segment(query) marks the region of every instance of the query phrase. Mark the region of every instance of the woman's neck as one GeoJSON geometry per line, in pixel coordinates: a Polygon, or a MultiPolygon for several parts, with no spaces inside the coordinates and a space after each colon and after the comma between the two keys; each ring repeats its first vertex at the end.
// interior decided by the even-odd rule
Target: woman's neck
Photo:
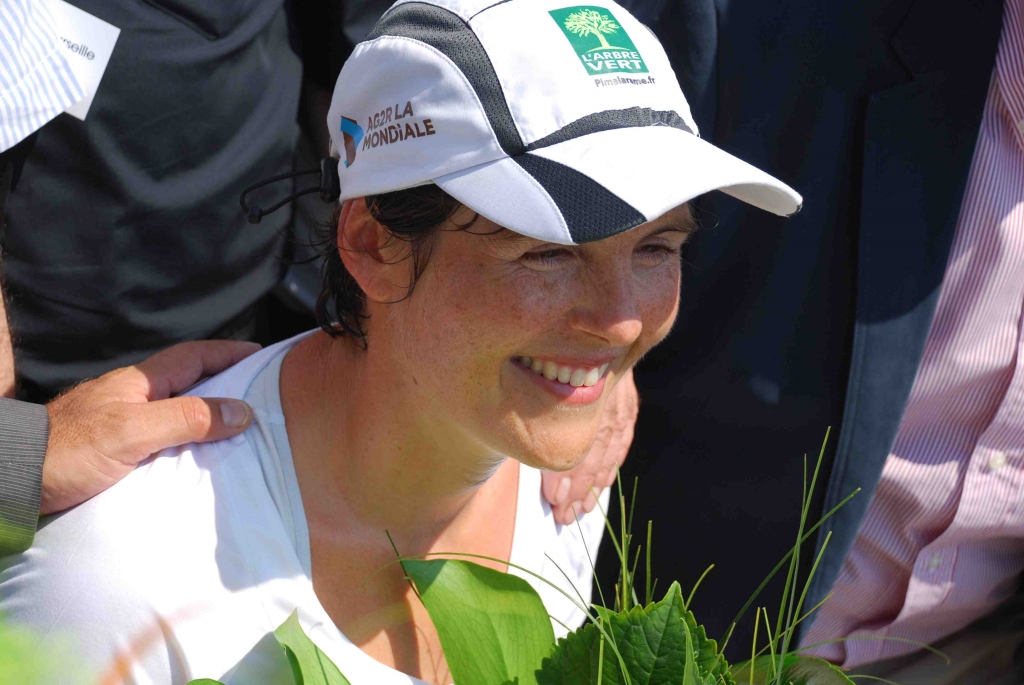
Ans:
{"type": "MultiPolygon", "coordinates": [[[[418,397],[415,380],[381,367],[386,363],[346,338],[337,340],[319,332],[299,343],[286,357],[281,371],[281,399],[297,469],[304,471],[300,484],[307,515],[333,517],[365,530],[388,531],[416,549],[428,546],[455,522],[505,460],[499,455],[491,454],[455,428],[443,416],[432,415],[430,403],[418,397]]],[[[421,553],[412,549],[402,549],[403,554],[421,553]]]]}

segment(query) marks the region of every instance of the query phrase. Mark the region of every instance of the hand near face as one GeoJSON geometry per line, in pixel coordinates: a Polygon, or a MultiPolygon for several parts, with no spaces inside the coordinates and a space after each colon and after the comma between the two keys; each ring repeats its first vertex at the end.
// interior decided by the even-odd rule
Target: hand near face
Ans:
{"type": "Polygon", "coordinates": [[[633,433],[639,410],[639,398],[631,369],[620,380],[609,395],[594,444],[582,463],[567,472],[543,471],[542,476],[542,486],[543,494],[550,504],[556,521],[566,525],[573,524],[576,516],[593,510],[597,502],[595,494],[612,485],[615,481],[618,467],[624,462],[633,438],[633,433]]]}
{"type": "Polygon", "coordinates": [[[240,400],[172,396],[185,390],[202,378],[218,373],[260,349],[259,344],[237,341],[201,341],[180,344],[167,349],[136,365],[115,370],[78,386],[52,401],[47,407],[50,419],[50,433],[43,467],[41,513],[49,514],[74,506],[100,493],[130,473],[140,461],[163,449],[191,442],[204,442],[229,438],[244,431],[252,421],[252,409],[240,400]]]}

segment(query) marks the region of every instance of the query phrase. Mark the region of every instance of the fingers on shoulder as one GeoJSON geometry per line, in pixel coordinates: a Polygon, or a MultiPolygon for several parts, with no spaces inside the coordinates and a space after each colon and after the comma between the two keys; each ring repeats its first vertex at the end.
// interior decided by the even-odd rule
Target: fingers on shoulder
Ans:
{"type": "Polygon", "coordinates": [[[161,399],[183,391],[204,377],[217,374],[244,359],[261,348],[258,344],[245,341],[219,340],[210,340],[181,343],[166,349],[141,362],[134,367],[147,378],[150,388],[150,399],[161,399]]]}

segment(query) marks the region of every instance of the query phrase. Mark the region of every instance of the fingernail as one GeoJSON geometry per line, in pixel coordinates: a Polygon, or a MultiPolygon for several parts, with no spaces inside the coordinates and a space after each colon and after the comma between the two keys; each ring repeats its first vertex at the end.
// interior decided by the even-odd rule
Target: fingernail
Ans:
{"type": "Polygon", "coordinates": [[[560,482],[555,497],[557,505],[564,505],[568,499],[571,488],[571,479],[568,477],[563,477],[560,482]]]}
{"type": "Polygon", "coordinates": [[[223,421],[226,426],[231,428],[235,428],[243,426],[249,421],[250,413],[249,406],[244,402],[233,400],[225,400],[220,403],[220,409],[223,421]]]}
{"type": "Polygon", "coordinates": [[[577,500],[573,502],[570,508],[569,515],[570,513],[570,522],[575,522],[576,518],[580,516],[584,513],[582,507],[582,502],[577,500]]]}
{"type": "Polygon", "coordinates": [[[583,509],[585,513],[589,513],[593,510],[596,505],[596,499],[593,494],[589,494],[583,504],[583,509]]]}

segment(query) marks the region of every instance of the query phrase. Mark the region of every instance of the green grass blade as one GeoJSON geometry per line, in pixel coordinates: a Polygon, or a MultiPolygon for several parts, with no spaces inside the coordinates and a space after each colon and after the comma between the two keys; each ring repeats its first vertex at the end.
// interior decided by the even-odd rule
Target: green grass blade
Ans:
{"type": "Polygon", "coordinates": [[[689,610],[693,598],[697,590],[709,572],[715,568],[715,564],[711,564],[702,574],[697,581],[691,591],[687,599],[684,603],[684,610],[689,610]]]}
{"type": "Polygon", "coordinates": [[[645,606],[651,603],[652,599],[651,568],[651,554],[652,532],[653,521],[649,520],[647,530],[646,564],[645,585],[646,590],[645,595],[645,606]]]}
{"type": "Polygon", "coordinates": [[[930,645],[921,642],[903,638],[884,636],[858,636],[856,637],[846,637],[823,641],[803,646],[793,652],[796,653],[805,652],[820,646],[856,640],[859,641],[865,640],[874,641],[890,641],[908,644],[927,651],[944,660],[947,666],[952,663],[952,659],[946,654],[940,650],[930,645]]]}
{"type": "MultiPolygon", "coordinates": [[[[578,516],[576,516],[574,511],[574,516],[580,536],[580,539],[583,545],[588,562],[591,568],[591,572],[594,583],[594,585],[597,589],[601,605],[605,606],[606,604],[602,589],[596,572],[596,568],[593,562],[593,556],[589,553],[589,549],[586,542],[586,537],[583,532],[578,516]]],[[[580,594],[578,590],[568,577],[568,575],[562,572],[565,577],[574,588],[578,594],[580,594]]],[[[591,490],[597,498],[597,493],[591,487],[591,490]]],[[[583,600],[582,596],[580,595],[581,601],[583,600]]],[[[584,600],[583,604],[588,604],[584,600]]]]}
{"type": "MultiPolygon", "coordinates": [[[[760,612],[755,612],[755,624],[753,634],[753,638],[751,650],[751,657],[750,662],[752,665],[756,663],[757,652],[756,650],[757,638],[760,616],[760,612]]],[[[751,666],[749,685],[754,685],[754,675],[755,669],[751,666]]]]}
{"type": "Polygon", "coordinates": [[[762,607],[765,619],[765,630],[768,635],[769,653],[770,651],[769,670],[768,677],[766,678],[766,682],[775,676],[776,658],[775,646],[776,640],[772,635],[770,628],[770,620],[766,608],[762,607]]]}
{"type": "MultiPolygon", "coordinates": [[[[746,602],[731,623],[730,627],[722,640],[722,650],[724,650],[736,625],[767,585],[790,558],[792,554],[791,549],[766,577],[746,602]]],[[[858,487],[834,507],[803,535],[801,543],[809,539],[811,535],[843,506],[862,490],[858,487]]]]}

